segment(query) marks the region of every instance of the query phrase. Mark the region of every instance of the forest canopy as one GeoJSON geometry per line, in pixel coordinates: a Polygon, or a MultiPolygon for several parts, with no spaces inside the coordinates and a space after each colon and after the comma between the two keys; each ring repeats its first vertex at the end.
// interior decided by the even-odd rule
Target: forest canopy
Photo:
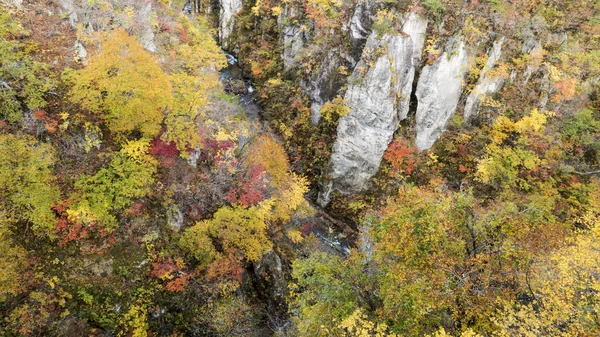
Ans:
{"type": "Polygon", "coordinates": [[[210,336],[347,337],[422,336],[426,337],[600,336],[600,3],[596,0],[561,1],[405,0],[247,0],[144,0],[4,0],[0,2],[0,306],[1,336],[210,336]]]}

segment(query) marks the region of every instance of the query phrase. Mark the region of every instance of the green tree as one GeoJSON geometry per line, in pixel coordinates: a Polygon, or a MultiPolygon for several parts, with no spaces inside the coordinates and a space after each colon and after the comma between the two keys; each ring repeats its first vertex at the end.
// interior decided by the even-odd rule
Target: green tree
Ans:
{"type": "Polygon", "coordinates": [[[348,259],[344,261],[340,256],[329,255],[323,252],[315,252],[307,258],[300,258],[295,260],[292,265],[292,275],[296,281],[289,286],[292,293],[290,297],[290,312],[295,318],[296,328],[299,336],[346,336],[346,329],[351,328],[350,321],[342,322],[348,319],[356,312],[362,310],[361,307],[365,306],[367,310],[373,310],[367,304],[368,293],[373,290],[372,286],[374,282],[366,271],[363,256],[355,253],[348,259]]]}
{"type": "Polygon", "coordinates": [[[117,211],[121,210],[131,205],[135,199],[144,197],[150,193],[155,177],[157,162],[148,152],[149,144],[147,140],[130,141],[116,154],[108,165],[102,168],[93,176],[84,175],[75,183],[74,204],[68,211],[74,219],[86,223],[97,222],[108,227],[115,227],[117,223],[115,215],[117,211]]]}

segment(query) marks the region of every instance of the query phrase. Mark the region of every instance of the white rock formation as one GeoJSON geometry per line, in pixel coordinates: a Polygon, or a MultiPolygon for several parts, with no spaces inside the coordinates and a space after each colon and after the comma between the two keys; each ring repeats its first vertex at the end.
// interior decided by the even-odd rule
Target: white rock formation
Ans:
{"type": "Polygon", "coordinates": [[[8,4],[18,8],[21,8],[23,1],[24,0],[4,0],[0,2],[7,2],[8,4]]]}
{"type": "Polygon", "coordinates": [[[228,39],[230,35],[233,30],[234,24],[234,18],[237,12],[241,10],[243,5],[242,0],[220,0],[219,5],[220,5],[219,20],[219,40],[222,46],[226,49],[228,48],[228,39]]]}
{"type": "Polygon", "coordinates": [[[463,78],[467,71],[468,56],[463,42],[455,40],[450,42],[449,46],[446,50],[432,65],[428,65],[423,68],[417,85],[416,94],[418,105],[416,115],[416,145],[419,150],[428,150],[441,135],[447,123],[455,112],[463,87],[463,78]]]}
{"type": "Polygon", "coordinates": [[[60,0],[59,2],[61,6],[65,11],[68,16],[69,23],[72,28],[76,29],[79,21],[76,8],[73,0],[60,0]]]}
{"type": "Polygon", "coordinates": [[[477,114],[480,101],[482,97],[495,93],[500,89],[504,82],[503,78],[499,76],[488,76],[488,72],[494,67],[501,55],[502,45],[504,41],[503,36],[495,41],[492,48],[488,53],[488,60],[481,72],[477,83],[467,98],[464,109],[464,119],[467,120],[477,114]]]}
{"type": "Polygon", "coordinates": [[[359,0],[356,5],[353,13],[349,20],[348,24],[351,38],[356,39],[366,39],[369,35],[369,27],[365,27],[368,23],[371,12],[370,8],[373,1],[367,0],[359,0]]]}
{"type": "Polygon", "coordinates": [[[407,16],[401,34],[395,35],[386,34],[379,40],[375,32],[371,34],[364,49],[362,58],[355,68],[353,73],[348,80],[348,89],[345,96],[350,108],[348,115],[340,118],[337,130],[338,138],[334,144],[331,162],[332,169],[331,173],[332,183],[327,183],[318,200],[321,205],[328,204],[331,188],[344,193],[354,193],[365,189],[369,180],[378,170],[384,152],[388,146],[398,126],[398,122],[406,117],[408,110],[415,70],[424,42],[427,21],[412,13],[407,16]]]}
{"type": "Polygon", "coordinates": [[[77,52],[77,54],[78,58],[82,61],[85,61],[88,55],[88,53],[86,49],[82,43],[79,39],[77,39],[74,44],[74,47],[77,52]]]}
{"type": "Polygon", "coordinates": [[[152,3],[148,3],[137,12],[137,20],[141,26],[138,35],[140,42],[147,51],[155,53],[157,49],[154,40],[155,35],[152,29],[152,24],[150,21],[152,14],[152,3]]]}

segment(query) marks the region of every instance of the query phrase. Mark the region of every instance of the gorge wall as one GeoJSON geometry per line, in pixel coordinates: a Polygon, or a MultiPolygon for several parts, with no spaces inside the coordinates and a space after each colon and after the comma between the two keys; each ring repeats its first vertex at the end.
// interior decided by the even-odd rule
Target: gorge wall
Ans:
{"type": "MultiPolygon", "coordinates": [[[[481,108],[490,109],[495,108],[493,97],[507,82],[514,83],[507,74],[506,61],[513,57],[523,57],[534,60],[541,45],[541,37],[506,30],[499,34],[492,25],[485,26],[486,30],[478,28],[468,13],[475,7],[467,2],[457,2],[454,22],[449,27],[429,8],[405,1],[395,7],[378,1],[360,0],[347,5],[332,1],[328,2],[329,7],[307,7],[298,2],[288,2],[265,8],[260,1],[252,4],[236,4],[235,9],[221,12],[233,13],[239,10],[239,15],[221,15],[220,36],[231,36],[227,43],[240,44],[250,41],[258,43],[277,43],[269,50],[279,53],[280,65],[264,82],[275,79],[286,79],[301,91],[308,101],[311,123],[317,128],[326,123],[322,121],[323,105],[337,97],[342,97],[349,112],[340,116],[330,134],[335,134],[327,164],[321,167],[319,203],[322,207],[328,204],[332,193],[352,194],[367,190],[373,177],[378,173],[384,153],[399,131],[419,151],[429,150],[443,134],[457,115],[467,128],[476,119],[481,108]],[[247,26],[251,14],[248,9],[259,13],[263,10],[277,17],[269,33],[276,36],[270,40],[263,35],[258,40],[249,38],[235,21],[242,18],[247,26]],[[509,43],[508,51],[502,49],[509,43]],[[343,23],[336,26],[333,21],[343,23]]],[[[533,64],[522,75],[525,82],[547,71],[545,67],[533,64]]],[[[552,88],[546,83],[544,94],[536,92],[543,104],[552,88]]],[[[268,26],[267,21],[259,15],[251,18],[264,27],[268,26]]],[[[222,0],[221,8],[231,8],[231,0],[222,0]]],[[[530,21],[531,31],[535,31],[535,23],[530,21]]]]}

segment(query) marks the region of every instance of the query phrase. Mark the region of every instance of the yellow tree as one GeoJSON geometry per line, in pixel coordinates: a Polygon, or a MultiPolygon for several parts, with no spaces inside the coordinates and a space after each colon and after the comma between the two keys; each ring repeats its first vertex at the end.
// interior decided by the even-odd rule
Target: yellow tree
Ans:
{"type": "Polygon", "coordinates": [[[53,149],[48,144],[38,143],[30,136],[0,135],[0,209],[7,211],[6,215],[11,222],[27,221],[33,225],[33,229],[39,232],[48,233],[54,226],[56,220],[51,208],[60,196],[59,191],[55,184],[55,179],[51,169],[55,162],[53,149]]]}
{"type": "Polygon", "coordinates": [[[172,103],[172,88],[168,77],[161,69],[155,60],[135,38],[122,29],[118,29],[100,44],[100,52],[89,59],[89,65],[83,69],[66,73],[66,79],[73,84],[70,94],[70,99],[93,113],[99,114],[107,123],[109,128],[113,133],[127,135],[134,131],[140,131],[144,136],[153,137],[159,133],[163,119],[163,110],[172,103]]]}
{"type": "Polygon", "coordinates": [[[271,178],[271,184],[274,189],[273,194],[274,208],[270,218],[273,220],[281,220],[286,221],[290,216],[304,201],[303,195],[308,191],[306,179],[291,172],[289,162],[287,156],[283,147],[279,144],[270,136],[266,134],[254,140],[246,156],[246,160],[248,167],[259,165],[264,167],[266,172],[271,178]]]}
{"type": "Polygon", "coordinates": [[[215,213],[212,219],[200,222],[186,230],[180,241],[180,246],[189,251],[200,261],[205,263],[210,262],[215,255],[216,251],[211,242],[210,238],[216,239],[224,249],[234,248],[242,253],[247,260],[252,261],[258,261],[262,254],[271,247],[271,243],[266,235],[267,226],[265,219],[270,205],[270,201],[265,201],[255,206],[248,208],[236,205],[232,207],[222,207],[215,213]]]}
{"type": "MultiPolygon", "coordinates": [[[[563,247],[548,255],[539,256],[530,273],[531,277],[528,284],[530,303],[502,301],[504,305],[495,318],[497,330],[495,335],[504,337],[513,336],[595,336],[600,335],[600,203],[597,199],[592,201],[588,211],[578,220],[586,229],[579,233],[563,247]]],[[[600,181],[595,181],[596,196],[600,195],[600,181]]]]}
{"type": "Polygon", "coordinates": [[[175,45],[176,60],[170,64],[171,70],[170,80],[174,90],[174,99],[172,107],[167,112],[165,123],[167,131],[165,135],[166,140],[175,142],[182,155],[187,156],[187,149],[196,147],[200,145],[200,138],[197,131],[197,126],[201,121],[202,113],[208,104],[211,91],[219,86],[219,69],[226,66],[226,58],[217,45],[203,22],[195,22],[183,15],[178,19],[178,24],[181,34],[179,43],[175,45]]]}
{"type": "Polygon", "coordinates": [[[10,232],[8,227],[9,223],[4,214],[0,213],[0,270],[3,270],[0,274],[0,303],[4,301],[7,295],[14,295],[18,294],[22,286],[20,279],[20,275],[26,265],[26,254],[23,248],[15,244],[10,236],[10,232]]]}

